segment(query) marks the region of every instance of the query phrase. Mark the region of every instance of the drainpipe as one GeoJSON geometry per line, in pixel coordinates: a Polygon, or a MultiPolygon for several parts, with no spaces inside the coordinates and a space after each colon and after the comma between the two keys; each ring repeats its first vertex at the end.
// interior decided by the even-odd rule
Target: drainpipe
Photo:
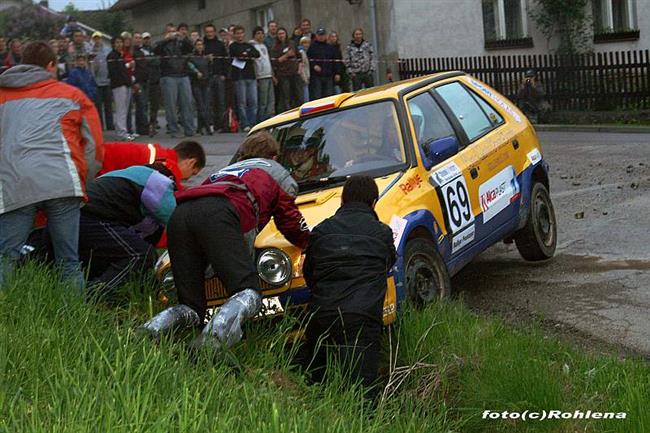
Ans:
{"type": "MultiPolygon", "coordinates": [[[[369,0],[370,16],[370,22],[372,38],[374,42],[375,54],[375,60],[378,60],[380,56],[380,42],[378,36],[377,22],[376,15],[376,0],[369,0]]],[[[374,73],[374,82],[378,85],[380,84],[379,77],[379,63],[377,63],[374,73]]]]}

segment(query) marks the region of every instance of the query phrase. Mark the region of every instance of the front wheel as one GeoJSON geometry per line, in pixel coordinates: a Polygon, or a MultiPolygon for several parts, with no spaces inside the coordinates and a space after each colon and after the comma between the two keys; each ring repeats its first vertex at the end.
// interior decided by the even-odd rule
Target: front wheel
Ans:
{"type": "Polygon", "coordinates": [[[515,234],[514,239],[518,250],[524,259],[530,261],[539,261],[551,258],[554,254],[556,248],[557,238],[557,225],[553,205],[548,191],[542,183],[537,182],[533,185],[531,196],[529,213],[526,225],[515,234]]]}
{"type": "Polygon", "coordinates": [[[423,306],[437,300],[443,300],[449,298],[451,293],[451,282],[445,264],[437,250],[433,241],[423,238],[416,238],[409,241],[406,246],[405,253],[405,273],[406,291],[409,299],[415,306],[423,306]]]}

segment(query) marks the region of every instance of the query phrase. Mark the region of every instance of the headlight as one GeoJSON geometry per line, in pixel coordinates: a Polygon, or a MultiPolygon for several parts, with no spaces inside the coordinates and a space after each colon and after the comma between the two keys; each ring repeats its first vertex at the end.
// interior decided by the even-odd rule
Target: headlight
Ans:
{"type": "Polygon", "coordinates": [[[281,250],[275,248],[271,248],[263,251],[258,257],[257,262],[257,270],[262,280],[269,284],[279,286],[283,285],[288,282],[292,274],[292,265],[289,256],[281,250]]]}

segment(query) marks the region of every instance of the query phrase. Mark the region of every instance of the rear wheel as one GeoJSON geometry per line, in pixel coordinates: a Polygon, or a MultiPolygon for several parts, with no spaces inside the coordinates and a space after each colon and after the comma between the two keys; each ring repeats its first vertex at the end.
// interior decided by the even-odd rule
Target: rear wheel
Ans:
{"type": "Polygon", "coordinates": [[[451,291],[451,282],[445,264],[437,250],[433,241],[423,238],[416,238],[408,241],[405,251],[405,277],[407,296],[412,303],[417,306],[422,306],[435,301],[449,298],[451,291]]]}
{"type": "Polygon", "coordinates": [[[556,248],[557,238],[557,225],[553,205],[548,191],[542,183],[536,182],[533,186],[531,194],[530,206],[528,218],[525,226],[515,234],[514,239],[518,250],[524,259],[530,261],[539,261],[551,258],[554,254],[556,248]]]}

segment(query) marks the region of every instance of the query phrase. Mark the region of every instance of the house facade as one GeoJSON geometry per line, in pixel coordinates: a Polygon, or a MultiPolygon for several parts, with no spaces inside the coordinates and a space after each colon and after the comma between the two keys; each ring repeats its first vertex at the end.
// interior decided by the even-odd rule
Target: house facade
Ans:
{"type": "MultiPolygon", "coordinates": [[[[174,0],[119,0],[112,8],[116,10],[128,10],[132,12],[134,28],[160,37],[166,23],[184,22],[197,29],[210,22],[219,28],[234,24],[242,24],[249,33],[255,25],[265,26],[269,20],[274,19],[291,32],[303,17],[310,18],[313,30],[319,27],[338,31],[343,44],[347,43],[353,30],[358,27],[365,29],[366,38],[375,44],[381,61],[380,70],[384,71],[399,58],[422,57],[464,57],[468,56],[544,54],[554,52],[559,44],[558,38],[547,39],[539,29],[531,15],[538,6],[537,0],[268,0],[186,0],[181,2],[174,0]],[[376,22],[376,32],[370,27],[376,22]]],[[[650,48],[650,0],[589,0],[586,12],[590,22],[585,36],[594,52],[646,49],[650,48]]]]}

